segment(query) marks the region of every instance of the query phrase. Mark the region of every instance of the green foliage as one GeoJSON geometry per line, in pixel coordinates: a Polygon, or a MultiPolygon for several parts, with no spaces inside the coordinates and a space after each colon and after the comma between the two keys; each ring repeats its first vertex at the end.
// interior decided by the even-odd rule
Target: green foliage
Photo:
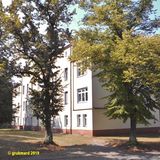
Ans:
{"type": "Polygon", "coordinates": [[[21,76],[32,76],[31,83],[39,85],[39,91],[35,90],[31,90],[31,101],[33,110],[35,115],[41,119],[44,125],[47,129],[47,133],[51,132],[51,124],[50,126],[51,117],[56,114],[63,109],[63,107],[60,94],[61,90],[61,81],[58,77],[59,71],[59,67],[56,63],[58,58],[62,57],[62,53],[69,42],[70,37],[70,33],[67,26],[72,19],[73,12],[68,12],[68,7],[73,4],[73,0],[66,0],[62,1],[52,0],[46,0],[42,2],[41,0],[13,0],[11,5],[6,8],[1,7],[1,17],[2,27],[5,31],[6,37],[11,39],[5,43],[3,48],[9,50],[12,55],[12,62],[17,66],[14,71],[16,75],[21,76]],[[25,64],[18,63],[20,59],[25,59],[25,64]]]}
{"type": "Polygon", "coordinates": [[[12,93],[13,87],[11,81],[11,77],[9,73],[7,60],[1,58],[0,60],[0,64],[3,64],[3,69],[1,69],[0,74],[0,125],[6,123],[11,124],[14,112],[14,110],[12,108],[12,93]]]}
{"type": "Polygon", "coordinates": [[[136,116],[136,120],[135,122],[148,124],[148,119],[154,119],[154,111],[159,108],[158,99],[158,92],[157,87],[160,83],[160,45],[160,36],[154,36],[149,33],[154,33],[154,29],[158,29],[160,18],[150,19],[150,14],[155,12],[153,10],[152,0],[140,0],[136,1],[128,0],[104,0],[102,1],[96,0],[94,1],[87,1],[82,3],[81,7],[86,10],[86,15],[84,18],[84,22],[85,28],[78,31],[73,41],[74,51],[73,55],[71,57],[71,61],[81,61],[87,63],[86,67],[100,71],[97,75],[102,83],[104,88],[112,94],[107,97],[108,102],[106,105],[106,115],[114,119],[119,118],[125,121],[129,118],[136,116]]]}

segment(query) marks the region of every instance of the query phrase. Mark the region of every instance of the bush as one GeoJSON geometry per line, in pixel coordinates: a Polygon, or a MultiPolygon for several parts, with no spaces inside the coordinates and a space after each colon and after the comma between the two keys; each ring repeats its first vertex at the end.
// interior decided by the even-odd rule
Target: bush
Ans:
{"type": "Polygon", "coordinates": [[[0,128],[2,129],[3,128],[12,128],[11,124],[7,123],[2,123],[4,124],[0,124],[0,128]]]}

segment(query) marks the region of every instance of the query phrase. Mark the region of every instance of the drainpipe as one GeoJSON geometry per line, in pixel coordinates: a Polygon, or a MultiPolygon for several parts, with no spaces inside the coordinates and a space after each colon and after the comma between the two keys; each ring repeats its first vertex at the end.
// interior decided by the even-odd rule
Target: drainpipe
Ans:
{"type": "MultiPolygon", "coordinates": [[[[72,134],[72,107],[73,109],[72,104],[73,100],[72,102],[73,96],[73,94],[71,93],[73,93],[72,89],[74,89],[72,87],[73,83],[73,79],[72,75],[73,77],[72,71],[73,73],[73,65],[71,61],[70,64],[70,134],[72,134]]],[[[71,54],[71,46],[70,48],[70,56],[71,54]]]]}
{"type": "Polygon", "coordinates": [[[20,111],[20,128],[21,130],[22,120],[22,108],[23,94],[23,78],[22,76],[21,85],[21,98],[20,111]]]}

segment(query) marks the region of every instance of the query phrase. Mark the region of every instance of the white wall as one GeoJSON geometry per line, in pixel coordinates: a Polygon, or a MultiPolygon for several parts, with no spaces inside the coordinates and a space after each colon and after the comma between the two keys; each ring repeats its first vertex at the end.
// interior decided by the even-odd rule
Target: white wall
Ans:
{"type": "Polygon", "coordinates": [[[73,126],[72,124],[73,129],[82,130],[92,130],[93,128],[93,124],[92,120],[93,122],[93,117],[92,110],[83,110],[81,111],[73,111],[73,119],[72,117],[73,126]],[[84,128],[83,123],[83,114],[86,114],[87,116],[87,124],[84,128]],[[80,119],[81,121],[80,126],[77,126],[77,115],[81,115],[80,119]]]}
{"type": "Polygon", "coordinates": [[[74,80],[73,85],[73,93],[74,97],[73,98],[74,104],[74,108],[75,110],[80,109],[91,109],[93,105],[92,100],[93,100],[92,97],[92,72],[89,70],[87,70],[85,74],[82,76],[78,77],[77,74],[77,68],[76,64],[74,65],[73,76],[74,77],[73,80],[74,80]],[[77,90],[83,88],[84,88],[87,87],[88,89],[88,101],[84,102],[78,102],[77,95],[77,90]]]}
{"type": "Polygon", "coordinates": [[[88,70],[86,71],[85,75],[78,77],[77,74],[77,65],[72,63],[71,64],[67,57],[65,57],[65,53],[68,52],[68,56],[69,56],[71,52],[70,48],[69,48],[64,51],[64,57],[60,59],[58,59],[57,63],[61,68],[61,72],[62,82],[63,88],[64,86],[63,92],[68,91],[68,104],[66,105],[64,105],[64,110],[61,112],[59,112],[59,116],[56,117],[56,123],[62,125],[58,125],[54,128],[69,129],[72,127],[73,130],[74,129],[81,130],[79,129],[88,130],[92,130],[93,127],[92,122],[92,72],[88,70]],[[83,88],[86,87],[88,88],[88,101],[86,102],[79,102],[78,104],[77,97],[77,89],[83,88]],[[64,81],[64,72],[63,72],[65,68],[68,68],[68,80],[66,81],[64,81]],[[83,127],[83,114],[86,114],[87,116],[87,126],[83,127]],[[78,114],[81,115],[81,124],[78,128],[77,123],[77,116],[78,114]],[[68,125],[66,126],[64,126],[64,116],[67,115],[68,115],[68,125]],[[71,121],[72,121],[72,125],[71,126],[71,121]]]}
{"type": "MultiPolygon", "coordinates": [[[[27,110],[26,109],[26,102],[27,100],[27,104],[28,104],[28,99],[27,88],[27,84],[29,85],[28,87],[31,88],[31,84],[30,82],[31,78],[29,77],[22,77],[24,78],[19,78],[19,82],[21,82],[21,84],[17,90],[18,92],[19,90],[19,94],[15,97],[13,99],[13,104],[16,104],[17,107],[19,103],[19,108],[15,114],[16,118],[16,123],[15,125],[19,126],[28,125],[33,126],[37,126],[37,118],[35,117],[33,117],[32,111],[29,106],[29,105],[27,105],[27,110]],[[24,93],[23,91],[24,88],[24,93]]],[[[34,88],[37,88],[37,86],[34,86],[34,88]]]]}

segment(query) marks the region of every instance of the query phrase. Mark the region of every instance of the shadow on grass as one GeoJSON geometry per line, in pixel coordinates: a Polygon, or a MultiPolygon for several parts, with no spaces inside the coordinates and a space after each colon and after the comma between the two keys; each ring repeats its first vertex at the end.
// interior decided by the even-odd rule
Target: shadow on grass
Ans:
{"type": "Polygon", "coordinates": [[[26,157],[28,156],[8,156],[8,152],[16,152],[20,151],[21,152],[36,151],[40,151],[41,147],[41,144],[39,143],[33,143],[29,142],[28,143],[26,138],[25,140],[26,142],[21,142],[22,138],[21,137],[18,141],[18,138],[11,138],[13,139],[9,138],[8,141],[5,137],[5,140],[1,139],[0,140],[0,160],[9,160],[13,159],[18,160],[18,158],[26,157]]]}
{"type": "Polygon", "coordinates": [[[152,159],[156,160],[156,156],[157,158],[157,160],[160,159],[160,152],[147,152],[141,151],[135,152],[131,152],[123,146],[123,148],[119,147],[120,146],[114,147],[113,147],[110,145],[101,146],[99,145],[74,145],[72,146],[66,146],[64,149],[64,150],[53,152],[51,154],[51,152],[43,155],[43,158],[47,160],[53,160],[53,156],[55,160],[56,159],[64,159],[69,160],[73,159],[80,160],[118,160],[127,160],[132,159],[136,160],[140,159],[147,160],[152,160],[152,159]]]}
{"type": "Polygon", "coordinates": [[[138,141],[138,144],[135,146],[131,145],[128,141],[124,140],[117,140],[113,139],[113,140],[108,141],[110,142],[106,141],[105,144],[106,144],[113,148],[118,148],[124,150],[136,152],[147,151],[156,151],[160,152],[160,143],[159,141],[155,142],[148,142],[142,141],[138,141]]]}
{"type": "Polygon", "coordinates": [[[21,142],[22,139],[13,139],[9,138],[7,139],[2,137],[1,139],[0,137],[0,160],[64,160],[70,160],[74,159],[79,160],[120,160],[124,159],[128,160],[135,159],[152,160],[152,159],[156,160],[160,159],[160,150],[156,149],[160,148],[160,144],[158,143],[150,143],[152,142],[144,143],[143,143],[136,147],[138,148],[134,148],[127,145],[126,141],[119,141],[107,142],[107,140],[105,145],[97,144],[92,144],[84,145],[86,144],[60,147],[61,146],[47,145],[49,146],[44,145],[40,142],[36,143],[25,142],[21,142]],[[8,151],[39,151],[41,155],[33,156],[8,156],[8,151]]]}

